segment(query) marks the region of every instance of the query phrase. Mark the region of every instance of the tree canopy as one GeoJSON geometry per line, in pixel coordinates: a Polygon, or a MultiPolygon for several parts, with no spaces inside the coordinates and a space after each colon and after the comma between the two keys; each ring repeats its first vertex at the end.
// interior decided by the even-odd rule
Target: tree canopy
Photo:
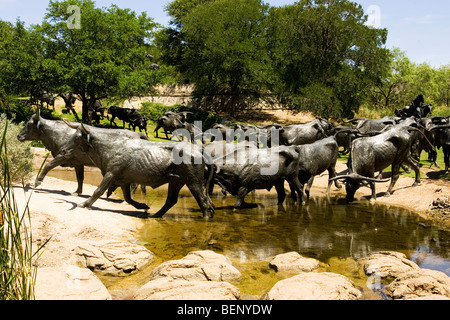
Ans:
{"type": "Polygon", "coordinates": [[[278,103],[281,107],[299,111],[311,111],[318,116],[340,118],[353,116],[363,104],[384,108],[401,107],[421,93],[431,102],[450,105],[450,67],[435,69],[426,64],[414,65],[400,49],[386,49],[387,30],[367,26],[368,19],[361,6],[349,0],[300,0],[289,5],[271,7],[262,0],[173,0],[165,8],[171,19],[167,27],[160,26],[145,13],[140,13],[114,6],[98,8],[93,0],[51,0],[41,24],[26,27],[24,22],[18,20],[14,23],[0,21],[0,98],[3,103],[8,96],[35,97],[44,91],[56,93],[73,92],[83,102],[83,121],[87,121],[89,103],[97,98],[119,101],[152,94],[155,86],[162,83],[187,82],[194,84],[194,96],[197,106],[214,111],[220,111],[235,115],[241,110],[265,103],[278,103]],[[156,61],[160,67],[153,67],[156,61]]]}
{"type": "Polygon", "coordinates": [[[299,110],[310,110],[324,116],[350,115],[366,97],[367,87],[379,81],[387,69],[389,55],[384,46],[388,31],[366,27],[367,17],[360,6],[347,0],[303,0],[291,5],[271,8],[259,0],[244,1],[238,0],[175,0],[168,5],[167,11],[172,17],[171,26],[164,31],[160,43],[167,54],[166,62],[176,66],[180,72],[196,84],[196,94],[200,101],[211,105],[218,104],[232,114],[241,107],[245,107],[256,101],[272,99],[276,96],[282,105],[299,110]]]}
{"type": "Polygon", "coordinates": [[[163,81],[164,70],[153,68],[149,54],[156,49],[152,43],[154,32],[160,26],[144,13],[138,14],[129,9],[121,9],[114,5],[108,8],[96,8],[93,0],[67,0],[63,1],[50,1],[47,12],[41,25],[32,26],[29,30],[25,29],[22,22],[18,22],[15,28],[4,23],[2,29],[11,29],[2,49],[8,53],[1,61],[8,72],[2,75],[2,83],[12,83],[5,87],[10,94],[20,94],[37,95],[43,91],[58,93],[72,92],[77,95],[83,104],[83,121],[87,121],[89,101],[113,97],[120,100],[151,94],[154,86],[163,81]],[[80,12],[78,28],[71,24],[73,19],[70,6],[76,6],[80,12]]]}

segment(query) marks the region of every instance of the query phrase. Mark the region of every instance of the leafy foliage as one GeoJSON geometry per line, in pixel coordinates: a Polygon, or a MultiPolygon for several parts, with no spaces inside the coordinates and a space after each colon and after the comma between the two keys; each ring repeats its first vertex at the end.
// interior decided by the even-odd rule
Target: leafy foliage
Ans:
{"type": "Polygon", "coordinates": [[[268,6],[259,0],[236,0],[192,1],[173,1],[167,10],[173,15],[173,27],[165,32],[166,39],[161,43],[170,46],[166,49],[169,53],[166,61],[177,66],[179,71],[197,85],[193,95],[200,106],[215,110],[225,110],[234,115],[238,110],[257,103],[262,98],[262,94],[267,88],[267,80],[270,75],[270,64],[265,34],[268,6]]]}
{"type": "MultiPolygon", "coordinates": [[[[33,153],[28,143],[21,143],[17,140],[17,136],[21,130],[21,126],[14,124],[12,121],[8,120],[5,114],[0,114],[0,128],[4,129],[3,136],[4,149],[7,147],[8,157],[8,166],[10,178],[12,182],[19,182],[28,180],[33,172],[33,153]]],[[[0,177],[6,177],[5,166],[0,167],[0,177]]],[[[2,156],[6,155],[6,151],[2,150],[2,156]]]]}
{"type": "Polygon", "coordinates": [[[282,102],[286,105],[298,110],[308,110],[322,116],[334,117],[349,116],[356,110],[365,98],[365,90],[372,84],[377,82],[387,70],[388,52],[383,46],[386,40],[387,31],[368,27],[365,23],[367,18],[360,5],[344,0],[303,0],[294,4],[279,8],[272,8],[270,14],[271,23],[270,38],[272,59],[279,82],[274,91],[278,93],[282,102]]]}

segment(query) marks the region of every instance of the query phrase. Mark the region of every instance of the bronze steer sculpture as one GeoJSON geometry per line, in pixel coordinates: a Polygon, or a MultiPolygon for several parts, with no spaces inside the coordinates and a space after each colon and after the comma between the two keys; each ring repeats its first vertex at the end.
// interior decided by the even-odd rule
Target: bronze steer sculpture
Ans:
{"type": "Polygon", "coordinates": [[[167,140],[168,138],[168,133],[172,133],[178,129],[186,129],[188,121],[188,116],[192,112],[181,112],[177,113],[170,111],[166,111],[157,121],[157,125],[154,131],[156,139],[158,136],[158,130],[162,128],[164,131],[167,140]]]}
{"type": "Polygon", "coordinates": [[[287,181],[294,190],[299,194],[302,192],[300,183],[298,179],[299,157],[297,146],[281,146],[268,149],[261,149],[250,146],[238,146],[230,153],[213,159],[214,167],[214,183],[218,184],[225,188],[229,193],[236,196],[235,208],[240,208],[255,207],[255,204],[249,204],[244,201],[246,195],[253,190],[262,189],[270,190],[274,185],[278,194],[278,204],[281,205],[284,201],[286,196],[284,188],[284,182],[287,181]]]}
{"type": "MultiPolygon", "coordinates": [[[[80,152],[73,155],[69,158],[64,157],[61,153],[76,130],[68,126],[62,121],[48,120],[40,116],[40,112],[38,109],[36,112],[25,125],[17,137],[20,142],[26,141],[41,140],[46,148],[49,150],[54,158],[50,163],[45,166],[37,178],[35,185],[36,187],[40,185],[49,171],[58,166],[75,168],[78,185],[77,189],[74,193],[78,195],[82,194],[84,175],[84,166],[96,167],[96,165],[86,153],[80,152]]],[[[111,139],[117,135],[129,139],[138,139],[149,140],[146,136],[140,133],[137,133],[126,130],[111,130],[111,139]]]]}
{"type": "Polygon", "coordinates": [[[392,164],[392,176],[390,185],[385,195],[389,197],[399,177],[400,166],[404,163],[410,166],[415,171],[415,181],[413,186],[420,184],[420,171],[417,162],[411,158],[410,152],[410,148],[414,138],[412,132],[417,132],[422,135],[421,130],[405,125],[397,125],[386,129],[381,133],[375,136],[355,139],[353,142],[348,164],[350,174],[336,177],[330,180],[345,180],[347,193],[346,202],[353,202],[356,191],[360,188],[362,181],[369,181],[372,193],[372,200],[376,199],[375,183],[389,181],[385,180],[374,179],[375,173],[380,172],[392,164]]]}
{"type": "Polygon", "coordinates": [[[103,180],[91,197],[78,206],[89,208],[112,185],[120,186],[124,193],[125,201],[138,209],[150,209],[146,204],[137,202],[131,199],[130,192],[130,185],[134,183],[157,188],[167,183],[169,184],[166,202],[162,208],[151,217],[161,217],[177,203],[179,191],[186,184],[198,204],[204,217],[208,217],[208,211],[214,216],[214,207],[209,197],[204,191],[206,166],[201,147],[190,143],[168,143],[152,142],[144,140],[132,140],[120,137],[111,140],[108,129],[100,129],[92,130],[80,124],[62,152],[65,157],[70,158],[72,153],[80,148],[89,156],[101,171],[103,175],[103,180]]]}
{"type": "MultiPolygon", "coordinates": [[[[336,177],[336,172],[335,168],[338,156],[339,148],[335,136],[317,141],[311,144],[297,146],[297,149],[300,159],[299,163],[298,176],[302,192],[299,194],[300,204],[303,200],[303,189],[306,183],[306,187],[305,192],[308,199],[310,195],[310,190],[314,181],[315,176],[322,174],[323,172],[327,170],[329,175],[329,181],[326,194],[329,196],[331,188],[333,182],[332,178],[336,177]]],[[[296,201],[296,195],[294,191],[296,189],[291,187],[291,195],[295,203],[296,201]]],[[[335,184],[336,188],[342,188],[336,179],[335,184]]]]}
{"type": "MultiPolygon", "coordinates": [[[[324,138],[328,137],[331,131],[333,126],[328,120],[318,118],[310,123],[290,125],[282,127],[275,124],[273,128],[279,131],[279,144],[288,146],[309,144],[324,138]]],[[[272,146],[278,141],[273,141],[271,136],[268,142],[268,146],[272,146]]]]}

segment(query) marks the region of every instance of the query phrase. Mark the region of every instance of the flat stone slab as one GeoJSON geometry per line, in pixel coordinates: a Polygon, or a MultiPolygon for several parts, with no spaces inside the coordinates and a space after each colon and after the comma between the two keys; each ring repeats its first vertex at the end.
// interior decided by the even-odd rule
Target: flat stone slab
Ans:
{"type": "Polygon", "coordinates": [[[209,250],[205,250],[203,251],[195,251],[190,253],[182,259],[168,261],[163,263],[153,270],[154,278],[169,277],[176,279],[188,280],[207,281],[231,281],[240,279],[241,273],[233,266],[228,258],[222,255],[209,250]]]}
{"type": "Polygon", "coordinates": [[[288,253],[280,254],[276,256],[270,261],[269,266],[273,268],[277,271],[302,272],[310,272],[320,267],[320,263],[318,260],[310,258],[306,258],[302,256],[296,252],[290,252],[288,253]]]}
{"type": "Polygon", "coordinates": [[[387,296],[392,299],[409,299],[427,297],[434,295],[438,295],[450,298],[450,278],[442,272],[428,269],[420,269],[416,270],[410,271],[398,276],[396,279],[383,289],[387,296]]]}
{"type": "Polygon", "coordinates": [[[302,273],[293,277],[277,282],[268,293],[261,297],[265,300],[356,300],[362,298],[362,293],[351,280],[342,275],[328,272],[320,273],[311,272],[307,273],[302,273]]]}
{"type": "Polygon", "coordinates": [[[410,271],[416,270],[420,270],[420,267],[415,263],[407,259],[405,255],[401,253],[397,252],[387,251],[381,251],[370,256],[366,258],[359,259],[358,262],[363,265],[364,270],[367,275],[373,275],[375,274],[381,278],[396,278],[400,275],[410,271]]]}
{"type": "Polygon", "coordinates": [[[240,297],[240,292],[238,288],[227,282],[186,280],[174,279],[169,277],[165,277],[150,281],[145,285],[139,289],[134,297],[135,300],[238,300],[240,297]]]}
{"type": "Polygon", "coordinates": [[[143,246],[138,245],[127,242],[115,241],[109,241],[92,244],[88,243],[80,245],[76,248],[76,254],[82,265],[92,270],[104,272],[104,273],[114,275],[122,275],[129,274],[140,269],[141,268],[152,261],[154,257],[153,253],[143,246]]]}
{"type": "Polygon", "coordinates": [[[76,266],[66,266],[62,267],[54,267],[38,268],[35,287],[35,300],[111,300],[111,296],[106,288],[100,280],[96,277],[92,271],[86,268],[80,268],[76,266]]]}

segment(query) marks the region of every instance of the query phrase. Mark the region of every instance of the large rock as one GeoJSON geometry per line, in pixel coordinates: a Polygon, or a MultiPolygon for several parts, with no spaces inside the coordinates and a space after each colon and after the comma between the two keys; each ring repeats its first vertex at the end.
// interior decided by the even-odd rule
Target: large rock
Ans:
{"type": "Polygon", "coordinates": [[[263,296],[263,299],[268,300],[356,300],[362,298],[362,292],[357,288],[353,282],[344,276],[338,274],[326,272],[322,273],[310,272],[312,273],[303,273],[287,279],[277,282],[268,293],[263,296]]]}
{"type": "Polygon", "coordinates": [[[238,288],[227,282],[207,281],[196,281],[178,280],[168,277],[164,277],[150,281],[136,292],[134,299],[139,300],[238,300],[240,296],[240,292],[238,288]]]}
{"type": "Polygon", "coordinates": [[[88,269],[75,266],[66,266],[62,267],[54,267],[38,268],[35,287],[35,300],[111,300],[111,296],[106,288],[98,278],[88,269]]]}
{"type": "Polygon", "coordinates": [[[192,252],[183,258],[178,260],[173,260],[165,262],[153,270],[154,278],[169,277],[176,279],[206,281],[230,281],[237,280],[241,277],[241,273],[233,266],[228,258],[222,255],[209,250],[192,252]]]}
{"type": "Polygon", "coordinates": [[[154,256],[152,252],[142,246],[127,242],[113,241],[90,244],[85,244],[79,245],[76,249],[76,254],[79,258],[80,262],[86,267],[92,270],[102,271],[107,274],[115,275],[128,274],[141,268],[152,261],[154,256]]]}
{"type": "Polygon", "coordinates": [[[398,276],[396,279],[383,289],[387,296],[392,299],[409,299],[421,297],[426,297],[432,295],[439,295],[450,298],[450,278],[445,274],[438,271],[425,269],[416,270],[410,271],[398,276]]]}
{"type": "Polygon", "coordinates": [[[396,278],[400,275],[410,271],[416,270],[420,270],[420,267],[415,263],[407,259],[405,255],[401,253],[397,252],[387,251],[383,251],[371,255],[370,257],[359,259],[358,262],[362,264],[365,272],[368,275],[375,275],[381,278],[396,278]]]}
{"type": "Polygon", "coordinates": [[[273,268],[277,271],[300,272],[310,272],[320,267],[320,264],[318,260],[310,258],[306,258],[302,256],[296,252],[288,252],[290,253],[280,254],[276,256],[270,261],[269,266],[273,268]]]}

